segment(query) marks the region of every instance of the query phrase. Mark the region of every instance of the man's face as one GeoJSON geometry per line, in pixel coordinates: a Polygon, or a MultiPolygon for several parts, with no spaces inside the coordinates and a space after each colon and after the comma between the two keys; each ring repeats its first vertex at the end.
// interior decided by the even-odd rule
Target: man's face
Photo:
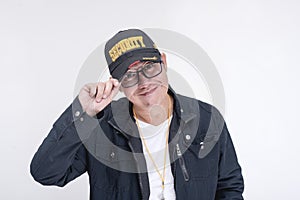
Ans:
{"type": "Polygon", "coordinates": [[[123,78],[121,82],[121,91],[123,91],[125,95],[134,105],[148,107],[154,105],[161,104],[163,100],[164,100],[168,90],[168,80],[166,72],[166,67],[165,56],[163,53],[161,63],[137,62],[130,66],[123,78]],[[138,82],[129,82],[134,75],[134,80],[138,80],[138,82]],[[160,73],[152,78],[151,73],[155,74],[160,73]],[[127,86],[123,83],[127,83],[127,85],[130,85],[130,87],[125,87],[127,86]],[[136,83],[135,85],[129,84],[128,83],[136,83]],[[155,69],[157,72],[151,72],[155,69]],[[148,74],[147,70],[150,70],[148,74]],[[157,70],[162,70],[158,72],[157,70]]]}

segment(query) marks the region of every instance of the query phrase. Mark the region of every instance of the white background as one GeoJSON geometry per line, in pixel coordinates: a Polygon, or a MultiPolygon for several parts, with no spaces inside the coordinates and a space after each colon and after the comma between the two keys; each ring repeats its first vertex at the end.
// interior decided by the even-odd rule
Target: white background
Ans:
{"type": "Polygon", "coordinates": [[[207,53],[216,65],[224,85],[226,98],[226,110],[225,117],[235,145],[245,180],[245,199],[263,200],[296,199],[300,185],[298,179],[300,156],[298,156],[299,124],[299,77],[300,28],[299,1],[295,0],[280,1],[276,0],[240,0],[180,1],[176,0],[164,1],[90,1],[68,0],[64,1],[52,0],[40,0],[32,1],[0,0],[0,72],[1,109],[0,122],[1,142],[0,199],[52,200],[67,199],[80,200],[89,198],[87,174],[82,176],[63,188],[41,186],[32,179],[29,173],[29,165],[33,155],[56,119],[72,101],[75,82],[80,69],[85,60],[96,47],[121,29],[132,27],[146,28],[147,27],[168,29],[181,33],[198,43],[207,53]]]}

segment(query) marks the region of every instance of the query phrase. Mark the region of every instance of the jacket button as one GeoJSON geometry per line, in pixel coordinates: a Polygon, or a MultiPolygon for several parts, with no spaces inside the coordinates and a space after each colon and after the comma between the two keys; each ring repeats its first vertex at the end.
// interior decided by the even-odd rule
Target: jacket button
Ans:
{"type": "Polygon", "coordinates": [[[179,110],[183,113],[184,112],[183,109],[181,109],[179,110]]]}
{"type": "Polygon", "coordinates": [[[200,149],[204,149],[204,142],[200,142],[200,149]]]}
{"type": "Polygon", "coordinates": [[[115,157],[115,153],[113,152],[112,151],[110,155],[113,160],[115,157]]]}
{"type": "Polygon", "coordinates": [[[76,111],[74,115],[77,117],[80,115],[80,111],[76,111]]]}
{"type": "Polygon", "coordinates": [[[188,134],[185,136],[186,140],[190,140],[191,138],[192,137],[188,134]]]}
{"type": "Polygon", "coordinates": [[[81,116],[80,121],[83,122],[84,120],[83,116],[82,118],[81,116]]]}

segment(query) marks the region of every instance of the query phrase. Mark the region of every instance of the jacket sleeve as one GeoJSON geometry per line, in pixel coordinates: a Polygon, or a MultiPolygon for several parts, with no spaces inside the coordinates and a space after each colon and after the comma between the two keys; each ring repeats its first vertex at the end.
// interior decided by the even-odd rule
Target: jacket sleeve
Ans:
{"type": "Polygon", "coordinates": [[[235,150],[229,133],[225,123],[222,131],[220,140],[221,142],[221,151],[219,163],[219,173],[216,197],[215,200],[242,200],[243,198],[242,194],[244,189],[244,183],[243,178],[241,172],[241,168],[238,162],[235,150]]]}
{"type": "Polygon", "coordinates": [[[41,145],[31,161],[30,168],[30,172],[36,181],[44,185],[51,185],[64,186],[69,182],[82,174],[87,170],[86,151],[83,143],[89,136],[93,129],[97,126],[98,122],[97,120],[82,112],[82,108],[77,97],[70,106],[65,111],[54,124],[50,132],[41,145]]]}

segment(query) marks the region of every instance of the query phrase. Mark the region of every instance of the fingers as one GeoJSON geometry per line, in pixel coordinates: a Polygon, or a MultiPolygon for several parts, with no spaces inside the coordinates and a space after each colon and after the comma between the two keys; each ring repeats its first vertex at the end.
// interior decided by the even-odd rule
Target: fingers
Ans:
{"type": "Polygon", "coordinates": [[[119,91],[120,87],[121,84],[117,81],[119,80],[114,79],[113,84],[114,86],[111,92],[111,99],[113,99],[119,91]]]}
{"type": "Polygon", "coordinates": [[[96,88],[97,90],[96,98],[96,102],[98,103],[103,99],[105,99],[114,95],[118,92],[119,88],[119,84],[118,80],[114,79],[111,79],[106,82],[102,83],[103,82],[98,83],[96,88]]]}
{"type": "Polygon", "coordinates": [[[82,107],[83,111],[87,112],[90,116],[94,116],[94,115],[102,110],[110,103],[118,92],[121,84],[115,79],[111,79],[106,82],[93,83],[87,84],[82,88],[78,96],[80,103],[82,107]]]}
{"type": "Polygon", "coordinates": [[[88,85],[89,89],[88,87],[89,95],[91,98],[92,98],[96,96],[97,92],[97,85],[94,84],[90,84],[88,85]]]}
{"type": "Polygon", "coordinates": [[[97,92],[96,90],[96,95],[95,99],[98,104],[102,99],[103,93],[105,87],[105,83],[99,82],[98,84],[97,82],[96,88],[97,92]]]}
{"type": "Polygon", "coordinates": [[[106,82],[103,94],[103,97],[101,98],[105,98],[104,99],[108,97],[110,94],[112,90],[113,86],[113,85],[112,81],[107,81],[109,82],[106,82]]]}
{"type": "Polygon", "coordinates": [[[114,85],[116,88],[119,84],[119,81],[116,79],[111,78],[110,80],[110,82],[111,80],[114,85]]]}

